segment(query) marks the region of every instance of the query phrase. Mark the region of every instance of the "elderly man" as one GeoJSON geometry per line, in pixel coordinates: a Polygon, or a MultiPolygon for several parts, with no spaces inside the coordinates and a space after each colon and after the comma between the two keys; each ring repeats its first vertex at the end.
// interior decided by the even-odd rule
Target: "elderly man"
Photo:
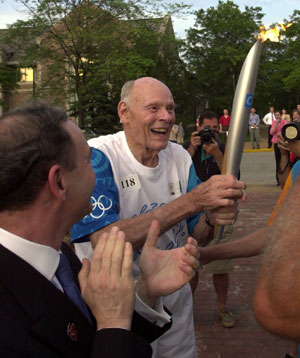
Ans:
{"type": "Polygon", "coordinates": [[[153,341],[170,327],[170,316],[164,309],[158,296],[172,293],[190,280],[198,266],[196,241],[190,237],[186,246],[164,253],[154,247],[160,230],[157,221],[152,222],[141,258],[141,273],[136,284],[136,306],[141,314],[133,313],[134,301],[134,284],[132,276],[132,247],[125,239],[124,234],[116,227],[111,228],[109,233],[102,235],[97,244],[91,264],[84,259],[82,270],[80,261],[66,244],[62,244],[64,236],[71,226],[91,210],[90,198],[94,188],[95,178],[90,159],[91,151],[81,131],[67,116],[63,110],[43,104],[33,104],[6,114],[0,118],[0,184],[1,188],[0,213],[0,314],[1,320],[0,357],[90,357],[113,358],[151,357],[152,351],[147,341],[153,341]],[[79,290],[77,277],[78,271],[82,297],[79,290]],[[131,331],[138,331],[139,337],[131,331]],[[157,326],[149,322],[157,321],[157,326]]]}
{"type": "MultiPolygon", "coordinates": [[[[121,98],[118,107],[118,113],[125,130],[115,134],[93,139],[89,143],[93,148],[93,166],[96,176],[96,184],[92,199],[94,209],[91,214],[73,227],[71,234],[73,242],[81,242],[89,240],[95,245],[101,233],[106,232],[116,223],[126,234],[127,240],[131,242],[136,250],[134,254],[134,277],[139,274],[140,249],[144,243],[151,221],[156,218],[160,225],[160,236],[157,244],[160,249],[170,250],[185,244],[188,233],[192,234],[201,245],[205,245],[213,235],[213,227],[216,221],[221,224],[231,224],[236,215],[236,200],[242,197],[245,184],[236,180],[233,176],[215,176],[200,185],[190,155],[179,145],[168,141],[170,132],[175,121],[175,106],[172,94],[166,85],[156,79],[147,77],[128,82],[122,87],[121,98]]],[[[154,346],[154,357],[191,358],[197,357],[193,321],[193,304],[190,286],[186,284],[181,290],[164,298],[164,303],[173,314],[173,327],[159,339],[154,346]]]]}

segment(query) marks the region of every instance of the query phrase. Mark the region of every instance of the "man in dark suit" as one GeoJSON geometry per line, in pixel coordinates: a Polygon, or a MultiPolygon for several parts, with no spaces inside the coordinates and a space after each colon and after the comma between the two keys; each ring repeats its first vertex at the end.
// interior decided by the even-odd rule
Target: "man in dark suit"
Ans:
{"type": "Polygon", "coordinates": [[[173,292],[189,281],[198,267],[198,253],[195,240],[189,238],[186,246],[166,253],[154,248],[159,232],[159,224],[154,221],[151,226],[141,259],[141,274],[135,286],[132,277],[132,246],[126,242],[124,233],[115,227],[102,236],[94,252],[92,261],[84,260],[82,265],[69,247],[61,242],[71,226],[91,210],[90,197],[94,186],[95,178],[90,162],[90,150],[81,131],[67,116],[63,110],[40,103],[36,103],[10,112],[0,118],[0,325],[0,357],[99,357],[104,358],[151,357],[152,352],[149,343],[167,330],[171,326],[170,316],[162,306],[158,296],[173,292]],[[141,314],[133,313],[136,289],[136,306],[141,314]],[[78,289],[80,283],[82,298],[78,289]]]}

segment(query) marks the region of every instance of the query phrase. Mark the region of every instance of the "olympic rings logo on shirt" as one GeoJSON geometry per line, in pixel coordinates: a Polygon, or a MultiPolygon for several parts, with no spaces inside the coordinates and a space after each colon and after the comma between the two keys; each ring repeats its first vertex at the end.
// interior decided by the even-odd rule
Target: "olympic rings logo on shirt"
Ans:
{"type": "Polygon", "coordinates": [[[91,199],[92,207],[92,211],[89,215],[95,219],[98,219],[102,217],[104,215],[105,211],[109,210],[112,206],[112,200],[108,198],[108,197],[104,195],[100,195],[98,199],[96,201],[96,198],[92,196],[91,199]],[[100,210],[100,214],[99,212],[100,210]]]}

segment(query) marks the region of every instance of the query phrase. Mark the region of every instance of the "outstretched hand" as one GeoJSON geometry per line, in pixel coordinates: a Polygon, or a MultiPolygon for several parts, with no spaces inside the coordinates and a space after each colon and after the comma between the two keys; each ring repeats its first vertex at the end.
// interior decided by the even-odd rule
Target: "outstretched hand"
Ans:
{"type": "Polygon", "coordinates": [[[199,257],[197,244],[196,240],[191,237],[188,238],[187,243],[184,247],[168,250],[160,250],[155,247],[160,231],[159,223],[157,221],[153,221],[149,229],[146,241],[143,248],[139,263],[140,265],[141,275],[138,281],[142,281],[147,293],[151,297],[155,297],[164,296],[174,292],[184,286],[194,276],[195,272],[199,267],[199,257]]]}

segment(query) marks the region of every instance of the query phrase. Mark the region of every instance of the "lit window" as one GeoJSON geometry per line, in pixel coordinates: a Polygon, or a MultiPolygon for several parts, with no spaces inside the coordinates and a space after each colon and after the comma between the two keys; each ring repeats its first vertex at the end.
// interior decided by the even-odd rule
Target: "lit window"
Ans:
{"type": "Polygon", "coordinates": [[[29,67],[25,67],[27,68],[20,68],[20,82],[33,82],[33,68],[29,67]]]}

